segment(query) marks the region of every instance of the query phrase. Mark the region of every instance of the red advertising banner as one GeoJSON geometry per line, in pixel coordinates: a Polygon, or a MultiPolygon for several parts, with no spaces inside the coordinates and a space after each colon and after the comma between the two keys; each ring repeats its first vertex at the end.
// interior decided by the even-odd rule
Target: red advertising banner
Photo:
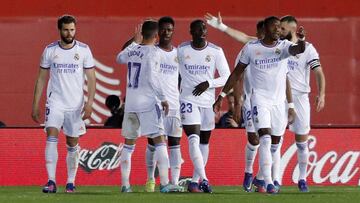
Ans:
{"type": "MultiPolygon", "coordinates": [[[[360,129],[313,129],[311,133],[309,144],[310,152],[310,163],[308,169],[308,180],[310,184],[329,185],[359,185],[360,175],[359,167],[360,143],[360,129]]],[[[46,137],[43,129],[0,129],[0,185],[41,185],[48,181],[45,168],[44,153],[46,137]]],[[[89,129],[87,134],[82,137],[80,143],[81,148],[80,157],[80,164],[76,181],[77,185],[120,185],[119,154],[118,146],[124,141],[120,134],[120,129],[89,129]]],[[[213,131],[210,146],[210,157],[206,168],[208,177],[213,185],[241,185],[244,172],[244,161],[245,157],[244,150],[246,142],[245,130],[218,129],[213,131]]],[[[282,149],[281,169],[283,185],[292,185],[297,182],[298,171],[297,166],[297,149],[294,143],[294,137],[290,132],[286,132],[282,149]]],[[[135,151],[132,158],[131,184],[144,185],[146,180],[145,157],[146,138],[140,138],[137,142],[135,151]]],[[[66,178],[66,150],[64,136],[60,135],[58,144],[59,156],[56,179],[59,184],[65,184],[66,178]]],[[[181,144],[184,162],[182,166],[181,176],[192,176],[192,165],[188,153],[187,139],[184,134],[181,144]]],[[[258,169],[256,159],[254,171],[258,169]]]]}

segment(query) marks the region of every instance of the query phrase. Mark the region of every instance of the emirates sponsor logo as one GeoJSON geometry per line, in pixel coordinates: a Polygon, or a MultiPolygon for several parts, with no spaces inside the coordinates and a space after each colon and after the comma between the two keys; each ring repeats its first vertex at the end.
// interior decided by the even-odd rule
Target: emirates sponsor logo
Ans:
{"type": "Polygon", "coordinates": [[[114,144],[114,143],[105,142],[98,148],[93,150],[85,149],[81,149],[80,153],[80,157],[79,164],[85,171],[90,172],[93,170],[112,170],[118,168],[120,165],[120,154],[122,150],[123,146],[123,144],[118,145],[120,146],[114,144]]]}
{"type": "MultiPolygon", "coordinates": [[[[314,183],[319,184],[327,182],[334,184],[342,184],[347,183],[353,179],[355,175],[357,175],[359,171],[358,161],[360,153],[360,151],[348,151],[344,153],[340,154],[333,150],[328,151],[321,156],[315,151],[317,140],[314,136],[309,136],[309,163],[307,173],[307,177],[311,179],[314,183]]],[[[293,161],[297,162],[297,147],[295,143],[286,150],[281,159],[281,166],[280,177],[282,177],[285,171],[290,170],[286,168],[291,166],[290,162],[293,161]]],[[[292,173],[292,182],[297,183],[299,175],[299,170],[297,163],[292,173]]],[[[360,181],[359,179],[358,185],[360,185],[360,181]]]]}

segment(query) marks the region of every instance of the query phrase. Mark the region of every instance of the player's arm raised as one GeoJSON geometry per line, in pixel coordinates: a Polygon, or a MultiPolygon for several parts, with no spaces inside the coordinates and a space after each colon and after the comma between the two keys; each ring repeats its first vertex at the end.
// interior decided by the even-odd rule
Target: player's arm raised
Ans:
{"type": "Polygon", "coordinates": [[[32,107],[32,111],[31,115],[33,120],[38,123],[40,122],[40,114],[39,105],[42,93],[46,83],[49,71],[49,69],[47,69],[40,67],[38,74],[38,76],[35,84],[33,102],[32,107]]]}
{"type": "Polygon", "coordinates": [[[232,28],[226,25],[222,22],[222,18],[220,14],[220,12],[218,12],[218,17],[213,16],[212,14],[208,13],[205,14],[204,17],[209,25],[225,33],[236,40],[244,44],[252,40],[256,40],[257,38],[253,36],[250,36],[238,30],[232,28]]]}
{"type": "Polygon", "coordinates": [[[305,39],[305,31],[303,27],[301,26],[300,26],[298,31],[297,32],[298,38],[297,44],[293,45],[289,47],[289,53],[294,56],[298,54],[300,54],[304,52],[305,50],[305,44],[306,46],[305,39]]]}
{"type": "Polygon", "coordinates": [[[135,28],[134,35],[131,39],[124,43],[124,44],[122,47],[122,48],[121,52],[117,55],[116,59],[117,63],[122,64],[126,63],[127,59],[127,55],[128,51],[132,49],[132,48],[138,44],[140,44],[142,40],[141,30],[142,24],[138,24],[135,28]]]}

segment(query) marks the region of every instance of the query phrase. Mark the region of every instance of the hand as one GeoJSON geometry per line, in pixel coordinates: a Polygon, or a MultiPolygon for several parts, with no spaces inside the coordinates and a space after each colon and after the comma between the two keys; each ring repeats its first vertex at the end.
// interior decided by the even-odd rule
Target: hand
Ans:
{"type": "Polygon", "coordinates": [[[37,123],[40,123],[40,112],[38,107],[33,107],[32,110],[31,116],[33,120],[37,123]]]}
{"type": "Polygon", "coordinates": [[[242,117],[241,110],[241,104],[234,104],[234,111],[233,118],[236,122],[237,124],[240,123],[242,117]]]}
{"type": "Polygon", "coordinates": [[[316,112],[319,112],[324,108],[325,104],[325,96],[323,95],[321,96],[317,96],[316,99],[315,103],[316,107],[316,112]]]}
{"type": "Polygon", "coordinates": [[[230,126],[235,128],[239,127],[238,123],[232,118],[227,118],[227,122],[228,122],[230,126]]]}
{"type": "Polygon", "coordinates": [[[142,28],[142,24],[141,23],[139,24],[135,27],[134,38],[134,42],[138,44],[139,44],[141,43],[143,38],[141,32],[142,28]]]}
{"type": "Polygon", "coordinates": [[[213,105],[213,110],[215,113],[219,113],[221,109],[223,97],[219,96],[213,105]]]}
{"type": "Polygon", "coordinates": [[[305,30],[303,26],[300,26],[297,31],[297,33],[296,33],[299,39],[301,40],[305,40],[305,36],[306,34],[305,30]]]}
{"type": "Polygon", "coordinates": [[[220,12],[218,12],[218,17],[213,16],[212,14],[208,13],[205,14],[204,17],[207,23],[214,28],[218,29],[222,31],[225,31],[227,27],[224,23],[223,25],[221,14],[220,16],[220,12]]]}
{"type": "Polygon", "coordinates": [[[92,106],[87,104],[87,102],[84,106],[82,111],[81,114],[83,114],[82,119],[85,120],[90,118],[92,113],[92,106]]]}
{"type": "Polygon", "coordinates": [[[194,92],[192,92],[194,96],[199,96],[208,89],[209,85],[209,83],[210,82],[207,81],[203,82],[197,85],[193,91],[194,92]]]}
{"type": "Polygon", "coordinates": [[[294,123],[296,115],[296,113],[294,109],[295,108],[289,108],[288,111],[288,124],[290,124],[294,123]]]}
{"type": "Polygon", "coordinates": [[[161,104],[162,107],[164,112],[165,112],[165,116],[167,116],[169,112],[169,105],[167,101],[162,101],[161,104]]]}

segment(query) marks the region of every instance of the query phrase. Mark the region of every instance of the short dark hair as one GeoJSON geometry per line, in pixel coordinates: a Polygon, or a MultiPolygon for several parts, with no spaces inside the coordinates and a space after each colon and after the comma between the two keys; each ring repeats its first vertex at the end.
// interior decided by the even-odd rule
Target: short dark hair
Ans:
{"type": "Polygon", "coordinates": [[[200,19],[195,19],[197,20],[192,21],[190,25],[190,29],[193,30],[197,25],[201,23],[204,24],[206,23],[204,21],[200,19]]]}
{"type": "Polygon", "coordinates": [[[289,22],[287,23],[295,22],[297,25],[297,21],[295,17],[290,15],[287,15],[283,17],[279,20],[282,22],[289,22]]]}
{"type": "Polygon", "coordinates": [[[175,26],[175,22],[172,17],[168,16],[163,16],[165,17],[161,17],[158,21],[158,24],[160,28],[163,24],[168,23],[173,24],[171,25],[175,26]]]}
{"type": "Polygon", "coordinates": [[[60,16],[58,19],[57,24],[59,30],[62,29],[62,25],[64,24],[68,24],[73,23],[76,25],[76,20],[74,16],[70,15],[62,15],[64,16],[60,16]]]}
{"type": "Polygon", "coordinates": [[[144,39],[149,39],[155,36],[156,36],[156,35],[158,31],[158,22],[152,20],[148,20],[144,22],[142,26],[142,30],[141,32],[144,39]]]}
{"type": "Polygon", "coordinates": [[[270,16],[264,19],[264,27],[269,27],[269,25],[270,25],[276,21],[280,21],[280,19],[278,17],[274,16],[270,16]]]}
{"type": "Polygon", "coordinates": [[[119,108],[121,102],[120,101],[119,97],[115,95],[110,95],[106,98],[105,105],[111,110],[113,110],[119,108]]]}
{"type": "Polygon", "coordinates": [[[264,20],[261,20],[257,22],[256,27],[257,31],[264,29],[264,20]]]}

